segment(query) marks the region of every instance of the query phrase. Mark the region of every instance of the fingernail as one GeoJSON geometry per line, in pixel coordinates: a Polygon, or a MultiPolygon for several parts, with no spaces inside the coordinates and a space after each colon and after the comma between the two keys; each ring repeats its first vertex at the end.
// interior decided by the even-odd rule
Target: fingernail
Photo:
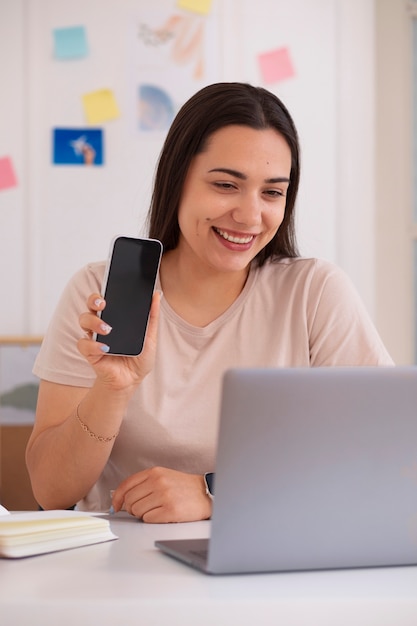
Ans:
{"type": "MultiPolygon", "coordinates": [[[[108,512],[110,516],[115,514],[115,510],[113,504],[111,504],[108,512]]],[[[110,490],[110,499],[112,499],[114,494],[115,490],[111,489],[113,490],[110,490]]]]}
{"type": "Polygon", "coordinates": [[[104,301],[103,299],[99,298],[97,298],[94,302],[95,306],[100,307],[104,301]]]}
{"type": "Polygon", "coordinates": [[[105,334],[109,334],[112,329],[113,328],[109,325],[105,323],[102,323],[100,326],[100,328],[103,332],[105,334]]]}
{"type": "Polygon", "coordinates": [[[110,349],[109,345],[103,344],[100,346],[100,350],[105,353],[108,353],[110,349]]]}

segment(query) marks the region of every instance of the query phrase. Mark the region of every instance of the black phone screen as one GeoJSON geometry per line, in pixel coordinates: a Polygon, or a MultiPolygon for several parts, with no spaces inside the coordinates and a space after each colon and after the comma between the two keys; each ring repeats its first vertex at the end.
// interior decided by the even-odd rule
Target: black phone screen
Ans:
{"type": "Polygon", "coordinates": [[[131,356],[137,356],[142,351],[147,327],[153,292],[162,252],[162,244],[158,240],[148,239],[139,239],[121,236],[114,240],[112,251],[107,269],[103,295],[106,301],[106,306],[102,313],[102,319],[113,328],[109,335],[97,335],[95,339],[106,344],[110,347],[109,354],[131,356]]]}

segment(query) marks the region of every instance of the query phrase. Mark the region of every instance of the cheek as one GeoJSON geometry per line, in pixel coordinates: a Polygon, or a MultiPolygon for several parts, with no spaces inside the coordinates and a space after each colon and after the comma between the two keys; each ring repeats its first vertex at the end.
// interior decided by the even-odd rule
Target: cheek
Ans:
{"type": "Polygon", "coordinates": [[[275,208],[265,214],[265,222],[268,228],[277,230],[281,225],[284,219],[285,213],[285,204],[280,208],[275,207],[275,208]]]}
{"type": "Polygon", "coordinates": [[[190,239],[188,238],[200,237],[204,230],[204,225],[208,224],[212,219],[212,217],[208,215],[208,210],[202,211],[195,202],[188,202],[182,204],[179,209],[178,216],[178,222],[180,231],[185,238],[190,239]]]}

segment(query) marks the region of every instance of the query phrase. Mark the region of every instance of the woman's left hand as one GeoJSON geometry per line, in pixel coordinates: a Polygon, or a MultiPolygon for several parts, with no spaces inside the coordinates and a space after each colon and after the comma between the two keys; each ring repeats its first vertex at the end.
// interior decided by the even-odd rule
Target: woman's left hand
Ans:
{"type": "Polygon", "coordinates": [[[114,492],[112,502],[115,512],[122,509],[147,523],[163,523],[196,521],[210,518],[212,505],[210,498],[206,495],[204,477],[200,475],[190,474],[162,467],[154,467],[132,475],[122,482],[114,492]]]}

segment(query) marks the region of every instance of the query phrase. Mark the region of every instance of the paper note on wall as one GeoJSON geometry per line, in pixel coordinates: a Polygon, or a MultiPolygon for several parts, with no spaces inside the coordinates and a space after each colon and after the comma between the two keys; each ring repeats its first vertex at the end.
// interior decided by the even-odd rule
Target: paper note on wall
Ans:
{"type": "Polygon", "coordinates": [[[11,188],[17,186],[17,179],[14,170],[12,162],[10,157],[6,156],[4,157],[0,157],[0,190],[11,188]]]}
{"type": "Polygon", "coordinates": [[[174,117],[175,111],[175,105],[169,93],[162,87],[145,83],[139,86],[138,95],[138,114],[140,130],[147,132],[161,130],[168,130],[169,127],[174,117]]]}
{"type": "Polygon", "coordinates": [[[278,82],[293,77],[295,73],[289,51],[287,47],[283,47],[260,54],[258,59],[263,82],[267,84],[278,82]]]}
{"type": "Polygon", "coordinates": [[[206,15],[210,12],[212,0],[178,0],[177,5],[179,8],[189,10],[201,14],[206,15]]]}
{"type": "Polygon", "coordinates": [[[87,56],[88,52],[88,48],[85,28],[82,26],[73,26],[75,27],[59,28],[53,30],[54,44],[54,53],[56,58],[61,59],[81,58],[87,56]]]}
{"type": "Polygon", "coordinates": [[[93,166],[103,165],[104,160],[103,147],[103,130],[88,128],[55,128],[53,131],[53,163],[56,165],[95,165],[93,166]]]}
{"type": "Polygon", "coordinates": [[[115,98],[113,92],[109,89],[102,89],[84,95],[82,99],[86,116],[87,122],[91,124],[97,124],[118,118],[121,115],[115,98]]]}

